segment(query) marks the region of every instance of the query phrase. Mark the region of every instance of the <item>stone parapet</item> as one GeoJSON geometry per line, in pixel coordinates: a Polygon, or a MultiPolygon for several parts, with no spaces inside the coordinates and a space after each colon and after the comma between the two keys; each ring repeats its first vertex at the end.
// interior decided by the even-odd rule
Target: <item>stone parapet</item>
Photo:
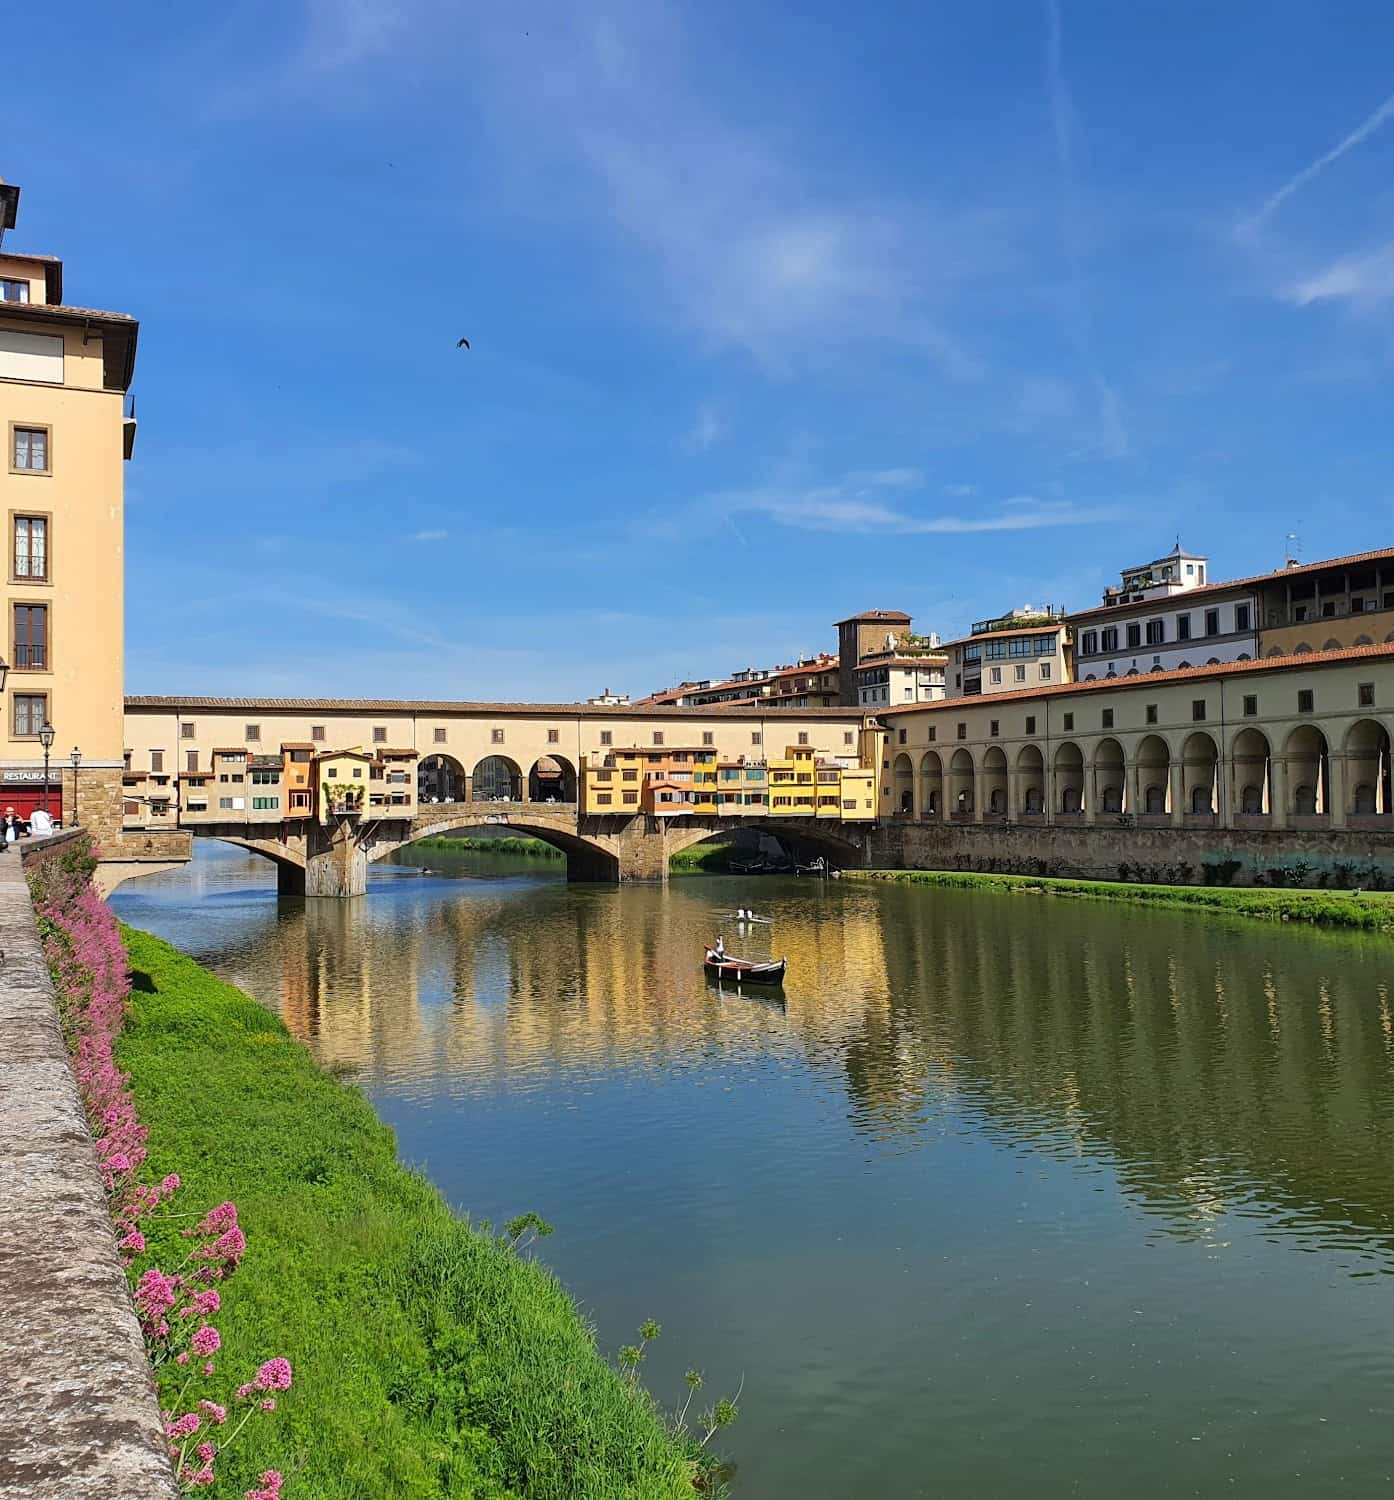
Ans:
{"type": "MultiPolygon", "coordinates": [[[[118,1258],[91,1137],[60,1032],[56,1001],[39,941],[21,858],[0,853],[0,1202],[0,1371],[0,1500],[53,1496],[71,1500],[170,1500],[179,1493],[164,1448],[151,1371],[118,1258]]],[[[28,861],[63,854],[80,836],[71,832],[36,841],[24,851],[28,861]]]]}

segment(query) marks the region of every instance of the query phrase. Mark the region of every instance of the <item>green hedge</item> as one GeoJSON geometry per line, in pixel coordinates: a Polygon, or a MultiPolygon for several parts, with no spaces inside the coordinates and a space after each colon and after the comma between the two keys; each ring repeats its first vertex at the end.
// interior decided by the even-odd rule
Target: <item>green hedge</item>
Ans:
{"type": "MultiPolygon", "coordinates": [[[[157,938],[126,930],[134,983],[132,1014],[118,1048],[150,1135],[150,1167],[155,1177],[177,1170],[184,1184],[174,1206],[200,1211],[231,1198],[249,1240],[246,1259],[225,1290],[218,1378],[233,1387],[273,1354],[290,1358],[296,1379],[273,1419],[253,1423],[227,1457],[218,1494],[239,1495],[265,1467],[284,1471],[288,1495],[324,1500],[438,1497],[665,1500],[694,1494],[695,1448],[671,1435],[647,1393],[607,1364],[571,1298],[549,1272],[454,1216],[432,1185],[397,1162],[393,1137],[361,1094],[324,1074],[272,1013],[157,938]]],[[[161,1262],[178,1262],[182,1220],[156,1226],[150,1237],[161,1262]]]]}

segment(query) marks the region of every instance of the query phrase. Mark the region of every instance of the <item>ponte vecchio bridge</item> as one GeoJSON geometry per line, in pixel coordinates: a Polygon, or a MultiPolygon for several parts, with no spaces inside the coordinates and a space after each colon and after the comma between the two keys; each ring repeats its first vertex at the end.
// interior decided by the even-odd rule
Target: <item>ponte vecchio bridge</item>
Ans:
{"type": "Polygon", "coordinates": [[[134,697],[126,699],[123,827],[133,830],[180,830],[241,845],[275,862],[281,892],[345,897],[365,891],[368,865],[421,838],[486,824],[542,838],[565,852],[571,880],[613,881],[664,879],[672,854],[724,831],[753,826],[814,846],[840,866],[863,864],[871,823],[832,817],[783,817],[767,805],[738,816],[660,816],[637,807],[588,811],[578,794],[583,769],[625,749],[707,750],[724,762],[763,761],[796,746],[855,762],[866,750],[869,719],[857,709],[748,709],[370,700],[289,700],[262,698],[134,697]],[[326,773],[343,802],[326,807],[321,793],[326,773]]]}

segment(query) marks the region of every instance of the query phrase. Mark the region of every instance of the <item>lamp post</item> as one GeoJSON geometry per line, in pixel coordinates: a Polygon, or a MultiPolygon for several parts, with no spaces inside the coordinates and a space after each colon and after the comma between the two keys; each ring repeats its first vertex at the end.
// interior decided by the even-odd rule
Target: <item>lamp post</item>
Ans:
{"type": "Polygon", "coordinates": [[[39,738],[43,751],[44,763],[43,808],[46,813],[50,812],[49,799],[49,782],[50,754],[55,736],[54,727],[46,718],[39,731],[39,738]]]}
{"type": "Polygon", "coordinates": [[[81,761],[81,753],[78,747],[74,746],[69,756],[72,767],[74,778],[73,819],[74,826],[79,825],[78,798],[78,771],[81,761]]]}

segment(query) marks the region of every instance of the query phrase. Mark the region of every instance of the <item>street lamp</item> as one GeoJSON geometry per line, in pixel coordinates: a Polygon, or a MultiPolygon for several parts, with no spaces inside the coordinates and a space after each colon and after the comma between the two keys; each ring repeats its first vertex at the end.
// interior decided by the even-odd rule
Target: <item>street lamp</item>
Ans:
{"type": "Polygon", "coordinates": [[[79,824],[78,801],[78,771],[81,761],[81,753],[78,747],[74,746],[70,754],[70,760],[74,775],[73,823],[75,827],[79,824]]]}
{"type": "Polygon", "coordinates": [[[46,813],[50,812],[49,799],[49,780],[50,754],[55,736],[54,726],[45,718],[39,732],[39,739],[43,750],[44,764],[43,808],[46,813]]]}

